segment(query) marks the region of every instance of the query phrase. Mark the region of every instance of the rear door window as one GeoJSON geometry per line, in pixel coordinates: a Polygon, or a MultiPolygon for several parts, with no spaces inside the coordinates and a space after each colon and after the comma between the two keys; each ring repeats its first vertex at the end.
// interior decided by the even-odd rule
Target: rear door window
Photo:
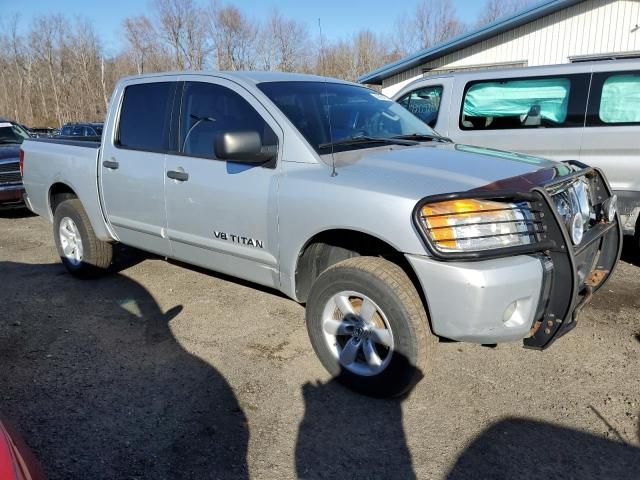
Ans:
{"type": "Polygon", "coordinates": [[[168,150],[172,108],[177,82],[158,82],[133,85],[126,87],[122,104],[118,132],[118,139],[116,143],[120,148],[158,152],[164,152],[168,150]]]}
{"type": "Polygon", "coordinates": [[[640,71],[630,71],[628,72],[611,72],[594,74],[592,85],[588,119],[587,126],[640,125],[640,71]]]}
{"type": "Polygon", "coordinates": [[[568,127],[583,126],[588,88],[588,75],[580,74],[561,77],[546,77],[496,80],[472,82],[466,86],[460,118],[460,129],[465,130],[477,130],[568,127]]]}
{"type": "Polygon", "coordinates": [[[398,102],[408,110],[419,118],[428,125],[433,128],[436,124],[440,107],[443,90],[443,86],[430,86],[417,89],[400,98],[398,102]]]}

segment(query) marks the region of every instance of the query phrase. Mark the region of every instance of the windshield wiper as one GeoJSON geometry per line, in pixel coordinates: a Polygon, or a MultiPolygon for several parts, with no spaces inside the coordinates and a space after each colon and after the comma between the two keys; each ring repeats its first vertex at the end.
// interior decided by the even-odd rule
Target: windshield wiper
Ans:
{"type": "Polygon", "coordinates": [[[417,145],[419,142],[409,139],[405,139],[397,137],[374,137],[362,135],[348,137],[330,142],[319,144],[317,148],[327,148],[333,146],[341,146],[362,144],[371,143],[379,143],[403,145],[408,146],[417,145]]]}
{"type": "Polygon", "coordinates": [[[453,142],[450,138],[439,135],[429,134],[424,134],[412,133],[414,134],[402,135],[398,135],[391,138],[398,139],[403,139],[420,141],[425,140],[429,140],[442,142],[447,143],[451,143],[453,142]]]}

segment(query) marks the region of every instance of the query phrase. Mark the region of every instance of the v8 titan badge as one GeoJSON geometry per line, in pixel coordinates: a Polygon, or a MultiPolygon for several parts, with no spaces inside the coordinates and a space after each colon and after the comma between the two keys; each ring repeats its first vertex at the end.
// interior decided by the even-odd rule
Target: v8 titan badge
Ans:
{"type": "Polygon", "coordinates": [[[215,238],[222,240],[254,247],[259,248],[264,248],[263,241],[249,237],[242,236],[214,230],[214,234],[215,238]]]}

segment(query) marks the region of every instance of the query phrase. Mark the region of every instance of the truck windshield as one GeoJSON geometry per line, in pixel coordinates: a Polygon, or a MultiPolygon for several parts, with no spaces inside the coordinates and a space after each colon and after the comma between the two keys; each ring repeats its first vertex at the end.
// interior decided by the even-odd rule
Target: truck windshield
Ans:
{"type": "Polygon", "coordinates": [[[367,88],[354,85],[330,82],[291,81],[293,82],[267,82],[258,84],[258,88],[277,106],[319,154],[328,154],[332,147],[337,151],[365,148],[382,143],[412,144],[405,139],[412,138],[421,141],[441,138],[437,133],[408,111],[385,96],[367,88]]]}
{"type": "Polygon", "coordinates": [[[0,121],[0,144],[9,144],[7,143],[21,144],[25,138],[29,138],[29,134],[20,126],[9,122],[4,122],[0,121]]]}

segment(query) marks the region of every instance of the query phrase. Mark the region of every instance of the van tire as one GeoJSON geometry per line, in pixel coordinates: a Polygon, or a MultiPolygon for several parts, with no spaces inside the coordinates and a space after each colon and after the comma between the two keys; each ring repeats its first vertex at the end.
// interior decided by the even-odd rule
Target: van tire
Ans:
{"type": "Polygon", "coordinates": [[[93,278],[103,275],[108,272],[113,260],[113,245],[97,238],[86,213],[79,199],[72,198],[62,201],[56,208],[54,214],[53,228],[54,238],[57,250],[63,264],[72,275],[81,278],[93,278]],[[80,255],[65,253],[65,248],[76,253],[78,245],[80,246],[80,255]],[[76,249],[69,245],[71,241],[76,249]],[[81,242],[76,242],[78,237],[81,242]]]}
{"type": "Polygon", "coordinates": [[[402,395],[411,389],[432,367],[438,339],[431,333],[426,311],[416,288],[402,268],[386,259],[375,257],[355,257],[340,262],[325,270],[312,285],[306,308],[306,323],[311,343],[323,366],[341,383],[357,392],[376,397],[390,397],[402,395]],[[374,341],[375,354],[372,358],[377,361],[382,359],[383,370],[379,362],[371,366],[370,358],[366,358],[363,345],[379,335],[372,336],[371,328],[377,331],[390,330],[393,345],[389,347],[374,341]],[[345,297],[350,302],[342,308],[349,310],[355,306],[354,312],[362,312],[366,301],[374,304],[373,322],[367,323],[357,313],[347,314],[335,306],[345,297]],[[343,354],[352,340],[361,348],[354,360],[345,365],[343,354]],[[341,325],[340,333],[327,333],[333,325],[341,325]],[[345,334],[344,329],[363,324],[358,322],[365,322],[365,328],[356,328],[345,334]]]}

